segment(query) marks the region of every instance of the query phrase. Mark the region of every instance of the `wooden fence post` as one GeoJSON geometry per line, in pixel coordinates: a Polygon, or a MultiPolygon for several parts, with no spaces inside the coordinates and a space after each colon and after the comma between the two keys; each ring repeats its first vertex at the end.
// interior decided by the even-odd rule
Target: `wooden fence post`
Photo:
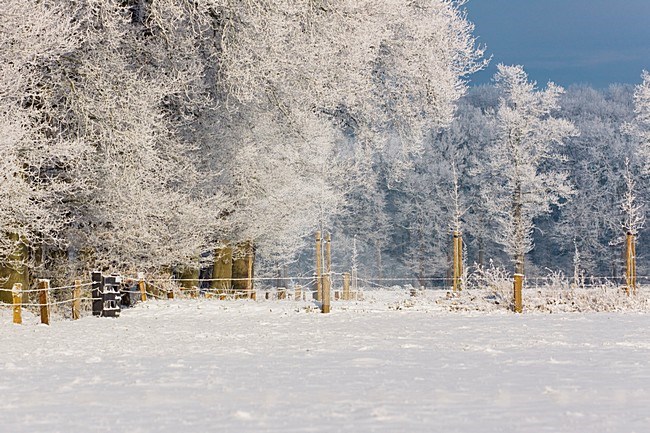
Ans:
{"type": "Polygon", "coordinates": [[[522,313],[523,309],[522,290],[523,283],[523,279],[524,275],[522,274],[514,274],[514,311],[517,313],[522,313]]]}
{"type": "Polygon", "coordinates": [[[72,310],[72,320],[76,320],[80,319],[81,285],[81,280],[75,280],[74,283],[73,295],[72,310]]]}
{"type": "Polygon", "coordinates": [[[21,312],[22,304],[22,283],[14,283],[12,290],[13,312],[13,324],[22,324],[22,310],[21,312]]]}
{"type": "Polygon", "coordinates": [[[329,313],[331,310],[331,287],[332,283],[331,264],[331,234],[328,232],[325,237],[326,244],[325,245],[325,259],[326,265],[325,274],[323,278],[322,291],[323,289],[322,298],[322,313],[329,313]]]}
{"type": "Polygon", "coordinates": [[[302,300],[302,289],[300,285],[296,285],[294,289],[294,300],[298,301],[301,300],[302,300]]]}
{"type": "Polygon", "coordinates": [[[146,288],[146,284],[144,280],[144,275],[139,273],[138,278],[139,276],[138,287],[140,292],[141,302],[146,302],[147,300],[146,288]]]}
{"type": "Polygon", "coordinates": [[[458,231],[454,231],[453,234],[453,291],[455,292],[461,290],[461,280],[463,271],[462,267],[462,234],[458,231]]]}
{"type": "Polygon", "coordinates": [[[330,290],[331,287],[330,274],[326,274],[323,276],[322,293],[322,306],[321,313],[330,313],[331,309],[331,305],[330,298],[331,295],[330,290]]]}
{"type": "Polygon", "coordinates": [[[344,273],[343,276],[343,291],[342,296],[343,300],[347,301],[350,300],[350,273],[344,273]]]}
{"type": "Polygon", "coordinates": [[[41,279],[43,280],[39,280],[38,287],[39,285],[39,299],[40,309],[41,323],[48,325],[50,324],[49,296],[50,281],[45,279],[41,279]]]}
{"type": "Polygon", "coordinates": [[[322,271],[322,247],[321,232],[317,230],[316,235],[316,246],[315,244],[316,252],[316,283],[317,287],[316,294],[316,301],[321,301],[322,299],[323,288],[322,271]]]}

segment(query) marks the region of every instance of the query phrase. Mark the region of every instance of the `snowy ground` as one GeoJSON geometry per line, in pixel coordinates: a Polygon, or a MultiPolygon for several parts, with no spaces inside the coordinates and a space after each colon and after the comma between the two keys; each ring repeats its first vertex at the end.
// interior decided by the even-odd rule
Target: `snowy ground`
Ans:
{"type": "Polygon", "coordinates": [[[491,311],[449,311],[474,301],[470,295],[465,301],[434,299],[428,295],[414,299],[401,292],[367,292],[365,302],[334,302],[332,315],[319,314],[308,302],[188,300],[152,301],[124,311],[120,319],[86,317],[76,322],[57,320],[50,327],[35,324],[37,318],[27,317],[25,325],[12,325],[8,308],[0,309],[0,392],[4,408],[0,423],[0,432],[329,432],[650,432],[650,316],[645,308],[632,308],[624,312],[547,314],[531,311],[520,316],[498,309],[491,311]]]}

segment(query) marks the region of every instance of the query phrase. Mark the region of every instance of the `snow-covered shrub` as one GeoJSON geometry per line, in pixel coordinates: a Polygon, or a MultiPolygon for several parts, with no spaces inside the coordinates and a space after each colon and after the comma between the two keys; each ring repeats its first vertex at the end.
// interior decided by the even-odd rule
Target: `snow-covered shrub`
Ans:
{"type": "Polygon", "coordinates": [[[512,275],[504,267],[496,266],[492,260],[490,260],[487,266],[476,265],[475,270],[468,275],[467,280],[467,287],[470,289],[488,289],[494,291],[501,291],[507,289],[509,289],[512,283],[512,275]]]}

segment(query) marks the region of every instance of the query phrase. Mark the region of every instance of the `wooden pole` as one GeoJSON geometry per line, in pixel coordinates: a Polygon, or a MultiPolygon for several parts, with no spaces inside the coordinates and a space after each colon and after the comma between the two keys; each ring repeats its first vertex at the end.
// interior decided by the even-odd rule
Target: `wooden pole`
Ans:
{"type": "Polygon", "coordinates": [[[343,292],[342,296],[343,300],[347,301],[350,300],[350,273],[344,273],[343,276],[343,292]]]}
{"type": "Polygon", "coordinates": [[[324,279],[323,290],[323,302],[322,313],[330,313],[331,297],[331,287],[332,283],[331,264],[331,234],[328,232],[325,237],[326,244],[325,245],[325,253],[326,271],[324,279]]]}
{"type": "Polygon", "coordinates": [[[13,324],[22,324],[22,310],[21,312],[22,304],[22,283],[14,283],[12,290],[13,312],[13,324]]]}
{"type": "Polygon", "coordinates": [[[522,292],[523,281],[524,275],[522,274],[514,274],[514,311],[517,313],[522,313],[523,309],[522,292]]]}
{"type": "Polygon", "coordinates": [[[458,231],[454,231],[453,234],[453,291],[455,292],[461,290],[461,281],[463,269],[462,268],[462,234],[458,231]]]}
{"type": "Polygon", "coordinates": [[[39,287],[39,297],[40,311],[41,323],[48,325],[50,324],[49,296],[50,281],[44,279],[39,281],[38,285],[39,287]]]}
{"type": "Polygon", "coordinates": [[[302,289],[300,285],[296,285],[294,289],[294,300],[298,301],[301,300],[302,300],[302,289]]]}
{"type": "Polygon", "coordinates": [[[323,287],[322,286],[322,247],[321,232],[317,230],[316,235],[316,246],[315,244],[316,252],[316,286],[317,284],[316,298],[317,302],[322,300],[323,287]]]}
{"type": "Polygon", "coordinates": [[[322,304],[321,313],[330,313],[331,309],[330,302],[330,289],[331,287],[330,274],[326,274],[323,276],[322,293],[322,304]]]}
{"type": "Polygon", "coordinates": [[[143,276],[140,276],[138,284],[138,287],[140,292],[141,298],[141,302],[146,302],[147,300],[146,288],[146,284],[143,276]]]}
{"type": "Polygon", "coordinates": [[[80,319],[81,285],[81,280],[75,280],[74,283],[73,295],[72,310],[72,320],[76,320],[80,319]]]}

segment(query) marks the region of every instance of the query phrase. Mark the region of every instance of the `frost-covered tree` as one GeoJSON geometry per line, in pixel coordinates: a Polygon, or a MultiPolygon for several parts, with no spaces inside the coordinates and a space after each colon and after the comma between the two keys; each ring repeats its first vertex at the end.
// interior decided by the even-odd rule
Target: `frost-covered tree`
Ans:
{"type": "MultiPolygon", "coordinates": [[[[217,2],[214,11],[221,38],[219,64],[226,109],[236,113],[235,118],[260,119],[267,129],[281,130],[290,139],[259,142],[267,133],[250,133],[246,122],[226,123],[231,143],[250,142],[250,149],[269,148],[259,159],[237,158],[238,147],[226,151],[225,173],[235,173],[232,179],[245,176],[256,164],[282,174],[286,160],[275,157],[289,152],[297,163],[307,166],[320,166],[321,170],[309,170],[309,183],[336,194],[320,194],[329,204],[322,205],[317,219],[308,226],[328,221],[343,208],[350,215],[367,210],[369,214],[340,220],[352,222],[345,234],[367,240],[381,256],[385,234],[377,224],[385,210],[381,193],[368,196],[367,191],[380,191],[385,185],[370,185],[372,180],[391,179],[387,168],[409,167],[402,162],[421,148],[421,137],[431,129],[450,122],[454,103],[464,90],[464,77],[483,65],[471,34],[472,28],[460,8],[461,3],[434,0],[415,3],[395,0],[369,1],[286,1],[217,2]],[[324,132],[315,136],[310,125],[317,125],[324,132]],[[340,167],[349,168],[344,179],[337,174],[340,167]],[[273,126],[264,120],[265,115],[278,125],[273,126]],[[313,152],[314,146],[323,147],[321,151],[313,152]],[[356,224],[365,220],[374,224],[356,224]]],[[[232,189],[237,206],[231,216],[235,221],[243,210],[250,227],[279,227],[279,223],[295,220],[274,218],[271,224],[266,220],[275,213],[247,212],[237,196],[260,197],[246,193],[246,182],[238,182],[232,189]]],[[[303,211],[313,199],[313,190],[293,188],[282,206],[291,214],[306,215],[303,211]]],[[[283,229],[283,235],[302,235],[304,224],[290,224],[283,229]]],[[[267,190],[272,191],[276,181],[280,191],[287,187],[281,176],[268,178],[267,190]]],[[[248,230],[239,225],[242,230],[233,237],[239,237],[248,230]]]]}
{"type": "MultiPolygon", "coordinates": [[[[627,132],[631,132],[640,139],[640,151],[643,169],[639,175],[650,176],[650,74],[647,70],[642,72],[642,83],[635,87],[634,98],[634,105],[635,119],[632,125],[626,125],[627,132]]],[[[640,210],[644,207],[634,203],[638,201],[635,195],[635,185],[634,174],[630,172],[628,160],[626,158],[626,192],[623,209],[628,216],[626,226],[629,231],[636,235],[641,227],[643,227],[645,219],[644,215],[640,210]]],[[[649,192],[646,187],[645,193],[648,194],[649,192]]]]}
{"type": "Polygon", "coordinates": [[[397,240],[401,261],[407,270],[416,276],[420,285],[425,286],[430,283],[426,278],[443,274],[447,266],[447,240],[449,232],[447,213],[443,203],[450,201],[449,181],[445,177],[449,167],[444,167],[442,162],[436,164],[432,161],[440,160],[441,154],[433,148],[424,152],[421,159],[414,161],[414,168],[403,175],[403,180],[397,185],[391,195],[395,209],[394,219],[397,230],[394,236],[397,240]]]}
{"type": "MultiPolygon", "coordinates": [[[[642,83],[636,86],[634,95],[635,109],[635,122],[629,129],[639,137],[642,141],[644,156],[648,162],[650,159],[650,72],[646,71],[643,71],[642,76],[642,83]]],[[[650,165],[646,162],[646,172],[650,165]]]]}
{"type": "Polygon", "coordinates": [[[223,172],[222,184],[234,199],[232,219],[232,229],[229,234],[229,241],[237,243],[252,241],[255,245],[259,258],[269,266],[285,264],[293,261],[304,247],[312,244],[313,233],[321,226],[331,227],[331,216],[338,213],[344,196],[339,180],[344,174],[335,162],[336,131],[321,119],[314,117],[306,117],[299,131],[288,127],[275,117],[273,112],[255,114],[237,121],[246,122],[247,127],[233,122],[235,135],[225,135],[221,138],[236,143],[236,147],[223,149],[231,158],[231,170],[223,172]]]}
{"type": "Polygon", "coordinates": [[[460,9],[462,3],[437,0],[409,2],[403,0],[357,1],[346,0],[326,1],[283,0],[285,1],[229,2],[218,8],[223,25],[221,65],[225,83],[231,94],[243,102],[271,101],[288,114],[297,110],[314,110],[332,115],[342,115],[342,108],[358,127],[373,128],[392,126],[397,132],[418,131],[426,133],[433,126],[449,124],[453,113],[453,104],[464,91],[462,78],[480,68],[482,51],[477,49],[472,34],[473,28],[460,9]]]}
{"type": "MultiPolygon", "coordinates": [[[[59,68],[60,74],[49,102],[55,111],[57,126],[67,137],[84,142],[93,149],[85,161],[83,176],[92,187],[87,194],[78,194],[68,200],[69,211],[76,217],[66,230],[71,243],[70,251],[89,266],[123,270],[154,270],[177,263],[183,264],[195,261],[206,248],[207,239],[220,227],[219,214],[223,207],[222,195],[218,192],[204,194],[200,187],[204,177],[196,171],[192,154],[193,146],[183,138],[181,127],[194,107],[183,102],[192,95],[193,85],[203,72],[192,54],[186,26],[192,24],[176,9],[156,10],[156,4],[147,9],[134,9],[105,0],[79,1],[74,18],[84,36],[80,45],[59,68]]],[[[139,2],[137,6],[145,8],[147,2],[139,2]]]]}
{"type": "Polygon", "coordinates": [[[404,181],[400,184],[403,189],[396,194],[396,213],[395,217],[404,233],[403,240],[404,244],[400,253],[404,266],[416,275],[421,285],[436,284],[442,282],[438,278],[445,275],[450,268],[453,260],[452,251],[452,237],[454,233],[463,234],[467,209],[464,191],[462,189],[460,174],[466,167],[457,165],[464,162],[454,155],[447,159],[440,149],[425,153],[426,158],[418,162],[414,170],[404,176],[404,181]],[[432,159],[429,155],[435,155],[432,159]]]}
{"type": "Polygon", "coordinates": [[[639,203],[637,195],[637,185],[633,174],[630,169],[630,162],[627,158],[625,161],[625,170],[624,174],[625,186],[623,197],[621,201],[620,209],[623,216],[622,224],[621,225],[625,233],[636,237],[645,224],[645,213],[643,204],[639,203]]]}
{"type": "Polygon", "coordinates": [[[496,136],[493,145],[488,148],[483,171],[492,175],[492,183],[486,186],[486,193],[490,198],[488,205],[492,216],[498,225],[498,241],[512,259],[516,273],[524,274],[524,257],[533,247],[532,233],[535,226],[535,218],[550,212],[553,206],[557,206],[573,192],[565,172],[547,169],[548,162],[560,158],[557,148],[567,138],[578,133],[571,122],[553,116],[558,107],[558,98],[563,89],[550,82],[545,90],[536,90],[536,83],[530,82],[522,67],[499,65],[495,80],[497,87],[502,91],[498,109],[495,114],[496,136]]]}
{"type": "MultiPolygon", "coordinates": [[[[498,103],[498,96],[495,88],[491,86],[481,86],[477,88],[472,88],[458,106],[457,114],[453,124],[441,134],[442,142],[447,142],[449,148],[448,155],[455,155],[458,159],[459,181],[460,186],[459,193],[464,204],[463,224],[464,228],[464,242],[468,244],[467,253],[470,263],[475,263],[481,266],[485,265],[486,257],[494,258],[500,252],[493,239],[494,231],[493,223],[489,217],[487,206],[489,199],[484,193],[484,185],[492,183],[491,176],[480,171],[488,145],[494,141],[494,123],[491,117],[498,103]]],[[[450,156],[446,156],[445,161],[450,165],[450,156]]]]}
{"type": "Polygon", "coordinates": [[[464,233],[469,200],[468,193],[469,143],[475,123],[467,122],[466,111],[459,111],[458,116],[451,126],[440,133],[434,134],[421,156],[413,162],[413,169],[403,174],[402,181],[396,184],[391,195],[394,202],[396,226],[401,229],[396,236],[402,243],[399,253],[405,266],[417,276],[421,285],[431,283],[425,278],[438,278],[444,275],[450,266],[453,232],[464,233]]]}
{"type": "MultiPolygon", "coordinates": [[[[175,264],[187,266],[225,242],[254,241],[261,256],[273,261],[291,261],[305,243],[306,235],[318,226],[327,227],[344,210],[367,209],[356,221],[374,221],[385,227],[385,187],[396,180],[422,148],[422,136],[450,122],[454,103],[465,89],[464,78],[483,65],[461,3],[444,0],[409,1],[293,0],[244,2],[219,0],[93,0],[37,2],[29,21],[23,18],[32,3],[22,0],[8,0],[0,10],[0,96],[0,128],[4,150],[2,194],[14,201],[2,211],[4,264],[26,262],[25,254],[16,255],[17,247],[41,248],[45,257],[109,269],[157,269],[175,264]]],[[[384,248],[382,231],[375,231],[378,256],[384,248]]],[[[372,224],[360,224],[368,235],[372,224]]]]}
{"type": "MultiPolygon", "coordinates": [[[[62,5],[22,0],[7,0],[0,3],[0,151],[2,155],[0,165],[0,287],[10,289],[14,282],[20,282],[25,286],[29,286],[29,273],[41,263],[37,253],[45,242],[53,244],[61,242],[59,229],[69,220],[61,203],[66,194],[83,186],[73,178],[67,177],[61,168],[75,166],[84,151],[83,143],[65,138],[47,123],[47,110],[42,101],[48,96],[47,84],[51,78],[52,71],[65,55],[74,49],[78,41],[75,25],[70,18],[70,11],[62,5]]],[[[0,291],[0,300],[8,301],[11,297],[7,291],[0,291]]]]}
{"type": "Polygon", "coordinates": [[[561,210],[556,218],[540,221],[541,230],[549,234],[540,244],[540,249],[548,252],[546,256],[534,251],[536,260],[550,262],[552,256],[558,267],[563,267],[567,270],[578,267],[588,275],[617,275],[621,257],[620,249],[613,247],[612,240],[620,236],[619,205],[624,189],[624,162],[626,157],[632,157],[630,168],[634,171],[640,162],[635,142],[623,130],[622,125],[631,120],[633,112],[631,87],[616,85],[604,90],[598,90],[583,86],[571,86],[561,98],[561,115],[571,120],[580,131],[580,135],[569,139],[562,152],[570,164],[560,163],[568,172],[575,191],[571,199],[561,210]],[[561,258],[573,256],[580,258],[562,262],[561,258]]]}

